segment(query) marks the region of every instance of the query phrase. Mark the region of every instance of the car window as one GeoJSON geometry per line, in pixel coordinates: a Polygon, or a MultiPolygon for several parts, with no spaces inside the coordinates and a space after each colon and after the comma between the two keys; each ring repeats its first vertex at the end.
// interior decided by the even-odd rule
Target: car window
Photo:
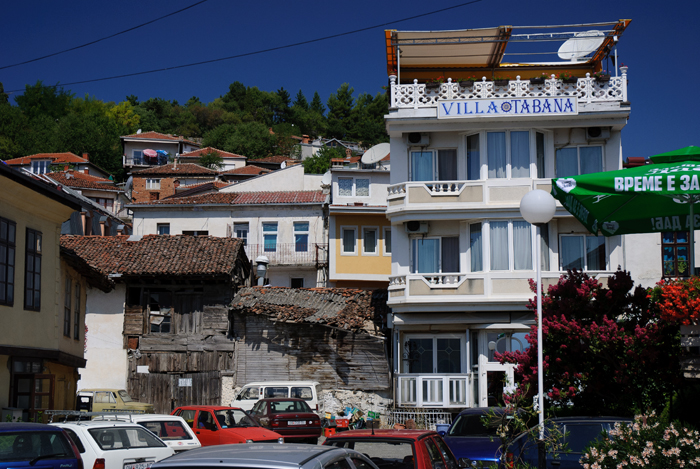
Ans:
{"type": "Polygon", "coordinates": [[[267,398],[288,397],[288,391],[289,393],[288,387],[265,387],[264,392],[264,397],[267,398]]]}
{"type": "Polygon", "coordinates": [[[243,427],[260,426],[247,413],[239,409],[222,409],[214,412],[217,420],[222,428],[238,428],[243,427]]]}
{"type": "Polygon", "coordinates": [[[323,467],[326,469],[351,469],[350,465],[347,460],[343,458],[339,460],[328,463],[323,467]]]}
{"type": "Polygon", "coordinates": [[[258,415],[258,414],[263,415],[264,413],[264,409],[263,407],[267,405],[267,403],[262,401],[260,401],[255,404],[250,412],[251,414],[258,415]]]}
{"type": "Polygon", "coordinates": [[[422,440],[426,447],[430,458],[433,469],[445,469],[445,465],[441,456],[441,452],[438,448],[434,441],[430,438],[425,438],[422,440]]]}
{"type": "Polygon", "coordinates": [[[215,430],[217,425],[216,424],[213,415],[208,411],[202,411],[200,410],[197,417],[197,429],[215,430]]]}
{"type": "Polygon", "coordinates": [[[491,424],[487,426],[484,425],[481,414],[462,414],[464,415],[459,415],[448,431],[447,436],[496,436],[496,434],[499,422],[496,420],[491,424]]]}
{"type": "Polygon", "coordinates": [[[178,411],[175,414],[181,417],[186,421],[187,425],[191,428],[194,426],[195,410],[187,409],[182,409],[178,411]]]}
{"type": "Polygon", "coordinates": [[[564,441],[571,452],[582,453],[584,448],[601,436],[602,428],[599,422],[594,424],[567,424],[565,429],[566,431],[566,435],[564,441]]]}
{"type": "Polygon", "coordinates": [[[303,399],[308,400],[313,400],[313,395],[311,387],[291,387],[291,393],[290,397],[303,399]]]}
{"type": "Polygon", "coordinates": [[[311,410],[307,404],[303,401],[293,401],[274,401],[270,402],[270,411],[272,414],[290,412],[311,412],[311,410]]]}
{"type": "Polygon", "coordinates": [[[163,440],[186,440],[193,439],[189,432],[187,432],[181,421],[172,421],[168,420],[164,421],[159,421],[155,420],[153,421],[140,421],[138,423],[152,432],[163,440]]]}
{"type": "Polygon", "coordinates": [[[108,404],[112,403],[116,403],[116,400],[112,392],[105,392],[99,391],[101,392],[95,392],[94,397],[94,403],[108,404]]]}
{"type": "Polygon", "coordinates": [[[458,464],[454,456],[444,441],[439,437],[433,437],[433,439],[440,451],[446,464],[448,469],[458,469],[458,464]]]}
{"type": "Polygon", "coordinates": [[[152,434],[141,427],[112,427],[108,428],[92,428],[88,430],[89,433],[101,449],[106,451],[131,448],[156,447],[164,447],[166,445],[152,434]]]}
{"type": "Polygon", "coordinates": [[[355,450],[370,458],[371,461],[380,468],[387,467],[402,469],[414,469],[415,465],[413,444],[407,441],[383,440],[379,438],[374,438],[363,441],[332,439],[326,440],[326,445],[336,446],[355,450]]]}
{"type": "Polygon", "coordinates": [[[237,400],[250,399],[256,399],[256,401],[259,397],[259,387],[255,386],[251,387],[247,387],[243,388],[240,394],[238,395],[237,400]]]}
{"type": "Polygon", "coordinates": [[[44,459],[74,459],[75,456],[69,443],[62,433],[45,431],[38,432],[28,431],[26,432],[8,432],[0,433],[0,461],[21,461],[34,459],[39,456],[50,455],[52,456],[44,459]]]}
{"type": "Polygon", "coordinates": [[[78,449],[80,453],[85,453],[85,448],[82,443],[82,442],[78,436],[72,429],[66,428],[64,427],[63,429],[68,436],[78,449]]]}
{"type": "Polygon", "coordinates": [[[133,402],[133,400],[128,393],[124,390],[117,391],[123,402],[133,402]]]}
{"type": "Polygon", "coordinates": [[[350,458],[352,462],[356,469],[374,469],[367,461],[357,456],[354,456],[350,458]]]}

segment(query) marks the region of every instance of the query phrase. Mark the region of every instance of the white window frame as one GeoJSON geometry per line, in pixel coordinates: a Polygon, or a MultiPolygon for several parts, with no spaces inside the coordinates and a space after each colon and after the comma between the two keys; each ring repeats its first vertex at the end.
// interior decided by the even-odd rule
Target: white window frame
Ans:
{"type": "Polygon", "coordinates": [[[169,236],[170,232],[170,223],[157,223],[156,229],[157,233],[157,234],[161,235],[160,230],[161,232],[161,228],[163,228],[167,227],[168,233],[167,233],[169,236]]]}
{"type": "Polygon", "coordinates": [[[337,188],[337,192],[336,196],[339,197],[368,198],[371,196],[371,178],[363,177],[359,177],[343,176],[338,178],[337,188]],[[351,180],[352,184],[351,195],[340,195],[340,180],[351,180]],[[368,180],[368,195],[357,195],[357,180],[368,180]]]}
{"type": "Polygon", "coordinates": [[[534,164],[536,157],[536,137],[532,129],[525,130],[513,129],[505,130],[489,130],[481,132],[484,137],[480,136],[480,155],[483,154],[486,162],[486,178],[495,180],[514,179],[531,179],[535,171],[534,164]],[[505,148],[506,154],[505,169],[506,173],[505,177],[501,178],[494,177],[494,178],[489,177],[490,165],[489,167],[488,140],[488,133],[505,133],[505,148]],[[511,137],[511,132],[528,132],[528,176],[512,177],[512,160],[511,137]]]}
{"type": "Polygon", "coordinates": [[[601,148],[601,171],[605,171],[605,145],[599,144],[581,144],[579,145],[568,145],[564,147],[556,149],[554,153],[554,167],[556,177],[564,177],[575,176],[583,174],[590,174],[588,173],[581,173],[581,153],[580,155],[581,148],[601,148]],[[577,174],[573,175],[560,176],[558,173],[557,156],[557,150],[573,149],[571,148],[575,148],[577,152],[577,174]]]}
{"type": "Polygon", "coordinates": [[[379,256],[379,226],[362,226],[362,256],[379,256]],[[366,245],[365,241],[366,237],[366,232],[373,231],[375,235],[375,245],[373,251],[366,251],[366,245]]]}
{"type": "Polygon", "coordinates": [[[530,269],[515,269],[514,227],[513,229],[513,222],[526,222],[522,219],[493,219],[484,221],[488,225],[486,232],[484,232],[484,228],[482,224],[482,241],[485,233],[488,241],[488,250],[484,252],[484,256],[482,259],[482,267],[486,270],[485,260],[488,259],[488,271],[493,272],[526,272],[534,270],[536,260],[534,259],[536,234],[534,230],[534,226],[530,224],[530,252],[531,262],[530,269]],[[508,262],[508,269],[494,269],[492,262],[492,254],[494,247],[491,241],[491,224],[495,222],[507,222],[507,230],[508,262]]]}
{"type": "Polygon", "coordinates": [[[161,179],[157,179],[153,178],[155,179],[146,179],[146,189],[149,190],[160,190],[160,185],[161,179]]]}
{"type": "Polygon", "coordinates": [[[250,232],[250,223],[248,222],[234,222],[232,227],[233,237],[235,237],[243,240],[243,244],[245,247],[248,243],[248,236],[250,232]],[[245,233],[245,237],[238,236],[238,232],[236,229],[237,224],[242,229],[244,224],[246,228],[245,230],[241,229],[240,231],[245,233]]]}
{"type": "Polygon", "coordinates": [[[565,234],[559,234],[559,268],[561,272],[565,270],[563,265],[564,261],[564,251],[562,247],[562,239],[568,237],[574,237],[583,238],[583,272],[593,272],[608,271],[610,259],[609,260],[608,243],[607,238],[600,236],[594,236],[589,233],[567,233],[565,234]],[[602,238],[603,244],[605,264],[602,269],[591,270],[586,263],[588,262],[586,240],[590,237],[602,238]]]}
{"type": "MultiPolygon", "coordinates": [[[[410,150],[409,155],[408,169],[409,175],[409,181],[418,182],[430,182],[441,181],[439,178],[439,167],[440,151],[447,151],[451,150],[456,152],[456,161],[457,165],[456,170],[456,180],[460,180],[459,157],[459,152],[457,148],[453,147],[446,147],[444,148],[436,148],[417,150],[410,150]],[[430,181],[414,181],[412,159],[414,153],[431,153],[432,167],[432,173],[430,181]]],[[[449,179],[444,181],[450,181],[449,179]]]]}
{"type": "Polygon", "coordinates": [[[391,227],[384,227],[382,231],[383,236],[382,239],[382,243],[383,255],[391,257],[391,249],[387,249],[387,242],[386,244],[387,237],[387,233],[389,234],[388,239],[390,239],[390,245],[392,240],[393,242],[391,235],[391,227]]]}
{"type": "Polygon", "coordinates": [[[358,256],[358,230],[357,226],[340,226],[340,250],[341,256],[358,256]],[[354,241],[353,246],[354,250],[352,252],[348,251],[345,251],[344,235],[345,231],[353,231],[354,241]]]}
{"type": "Polygon", "coordinates": [[[309,243],[310,235],[310,228],[311,224],[310,221],[300,220],[292,222],[294,241],[294,248],[295,252],[308,252],[310,247],[310,241],[309,243]],[[306,235],[306,250],[302,251],[297,250],[297,245],[296,236],[299,235],[306,235]],[[297,230],[297,225],[303,223],[307,223],[307,230],[297,230]]]}
{"type": "Polygon", "coordinates": [[[268,252],[277,252],[280,244],[279,233],[279,221],[261,221],[260,229],[261,233],[262,249],[263,253],[268,252]],[[266,250],[265,235],[271,235],[275,234],[275,249],[270,251],[266,250]],[[263,226],[267,224],[274,224],[276,228],[275,231],[265,231],[263,226]]]}
{"type": "Polygon", "coordinates": [[[415,339],[432,339],[433,343],[433,373],[428,374],[437,374],[437,339],[460,339],[460,350],[459,352],[461,373],[467,373],[468,366],[467,359],[467,343],[465,334],[441,333],[430,334],[422,333],[405,333],[402,339],[401,346],[401,364],[400,368],[402,373],[408,373],[408,361],[404,357],[405,345],[408,340],[415,339]]]}
{"type": "Polygon", "coordinates": [[[457,238],[459,243],[461,241],[459,235],[453,236],[444,235],[446,236],[411,236],[409,240],[410,249],[409,258],[409,269],[411,273],[422,275],[439,274],[457,275],[460,274],[463,268],[461,259],[458,259],[460,272],[444,272],[443,264],[444,265],[442,254],[443,256],[443,238],[457,238]],[[414,242],[422,240],[431,240],[434,239],[438,240],[437,254],[438,256],[438,268],[437,272],[417,272],[417,267],[415,263],[414,254],[415,250],[414,246],[414,242]]]}
{"type": "Polygon", "coordinates": [[[469,256],[468,257],[468,272],[484,272],[486,269],[485,250],[484,241],[488,235],[485,235],[484,231],[485,227],[485,223],[482,221],[476,221],[472,223],[469,223],[467,227],[468,243],[469,256]],[[479,228],[478,232],[480,237],[481,245],[481,270],[472,270],[472,260],[474,253],[471,245],[472,237],[471,239],[472,232],[471,227],[479,224],[479,228]]]}
{"type": "Polygon", "coordinates": [[[31,172],[38,175],[43,174],[50,172],[49,168],[50,168],[52,161],[50,160],[31,160],[31,172]]]}

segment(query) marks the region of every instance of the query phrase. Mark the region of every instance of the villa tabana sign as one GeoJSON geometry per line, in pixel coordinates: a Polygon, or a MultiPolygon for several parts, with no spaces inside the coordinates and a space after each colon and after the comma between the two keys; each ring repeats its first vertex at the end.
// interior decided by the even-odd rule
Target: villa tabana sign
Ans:
{"type": "Polygon", "coordinates": [[[577,99],[573,97],[555,97],[525,98],[514,98],[481,99],[473,100],[447,100],[438,102],[438,119],[463,118],[498,117],[527,116],[534,116],[538,117],[549,116],[578,115],[577,99]]]}

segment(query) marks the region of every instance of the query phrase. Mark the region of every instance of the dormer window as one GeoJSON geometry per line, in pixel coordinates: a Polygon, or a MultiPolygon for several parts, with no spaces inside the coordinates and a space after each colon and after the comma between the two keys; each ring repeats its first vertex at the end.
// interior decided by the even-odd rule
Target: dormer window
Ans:
{"type": "Polygon", "coordinates": [[[35,174],[44,174],[48,173],[50,168],[51,160],[31,160],[31,172],[35,174]]]}

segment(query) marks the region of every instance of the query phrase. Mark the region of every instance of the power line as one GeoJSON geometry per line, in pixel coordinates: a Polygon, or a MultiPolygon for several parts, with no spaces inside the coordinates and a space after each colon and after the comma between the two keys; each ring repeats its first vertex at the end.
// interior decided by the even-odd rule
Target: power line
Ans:
{"type": "MultiPolygon", "coordinates": [[[[323,41],[362,32],[373,29],[385,27],[390,25],[407,21],[439,13],[480,2],[483,0],[471,0],[471,1],[445,8],[401,19],[328,36],[270,48],[220,58],[185,64],[138,72],[73,82],[63,84],[60,86],[66,86],[96,82],[142,75],[202,65],[270,52],[299,46],[323,41]]],[[[5,91],[11,93],[25,91],[22,89],[5,91]]]]}
{"type": "Polygon", "coordinates": [[[111,38],[115,37],[140,28],[149,25],[166,18],[177,14],[192,8],[206,2],[207,0],[201,0],[201,1],[181,9],[160,17],[130,28],[108,36],[74,47],[50,54],[25,61],[0,67],[1,70],[18,66],[34,62],[82,48],[86,47],[111,38]]]}

